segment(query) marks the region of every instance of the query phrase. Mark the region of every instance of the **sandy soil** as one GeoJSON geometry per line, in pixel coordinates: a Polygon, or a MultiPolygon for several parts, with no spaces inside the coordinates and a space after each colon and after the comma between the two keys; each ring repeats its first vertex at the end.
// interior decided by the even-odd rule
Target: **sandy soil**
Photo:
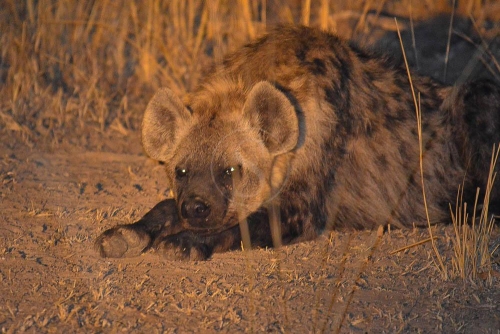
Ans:
{"type": "MultiPolygon", "coordinates": [[[[260,249],[217,254],[205,262],[167,262],[152,251],[132,259],[102,259],[93,248],[94,239],[104,230],[120,223],[132,223],[169,194],[161,166],[143,155],[137,130],[124,132],[109,130],[104,134],[94,133],[91,127],[68,132],[63,144],[37,137],[28,139],[15,129],[4,126],[0,131],[0,330],[7,333],[34,332],[139,332],[143,333],[236,332],[290,332],[393,333],[397,332],[500,333],[500,296],[499,249],[495,251],[491,285],[485,280],[465,281],[457,278],[445,280],[437,269],[430,242],[398,252],[401,248],[429,238],[427,229],[390,230],[381,235],[374,231],[336,231],[317,240],[278,249],[260,249]]],[[[438,237],[440,251],[451,274],[453,226],[440,226],[434,232],[438,237]]],[[[497,225],[492,234],[492,246],[500,244],[500,231],[497,225]]]]}
{"type": "MultiPolygon", "coordinates": [[[[100,258],[93,248],[93,241],[100,232],[118,223],[133,222],[167,194],[162,167],[141,154],[131,154],[88,151],[84,149],[33,150],[6,138],[1,148],[2,165],[0,248],[0,327],[3,332],[113,332],[123,330],[141,332],[380,332],[456,332],[497,333],[500,328],[500,281],[497,271],[492,285],[443,279],[433,263],[431,247],[429,243],[392,254],[394,250],[428,238],[428,231],[424,229],[387,231],[379,237],[376,231],[338,231],[312,242],[289,246],[278,250],[262,249],[245,252],[238,251],[216,255],[207,262],[169,262],[151,252],[137,258],[113,260],[100,258]]],[[[451,226],[438,228],[443,257],[451,258],[451,226]]],[[[137,134],[130,138],[113,138],[112,142],[131,145],[130,152],[139,152],[137,134]]],[[[493,240],[500,241],[497,227],[493,240]]]]}

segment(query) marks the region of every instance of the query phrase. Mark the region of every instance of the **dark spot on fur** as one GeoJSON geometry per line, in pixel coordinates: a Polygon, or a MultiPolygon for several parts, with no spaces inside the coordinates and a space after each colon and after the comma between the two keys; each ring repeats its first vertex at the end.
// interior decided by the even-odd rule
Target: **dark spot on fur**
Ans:
{"type": "Polygon", "coordinates": [[[311,67],[311,72],[315,75],[325,75],[326,73],[326,67],[324,61],[318,58],[314,58],[313,61],[313,63],[311,67]]]}
{"type": "Polygon", "coordinates": [[[306,59],[307,51],[309,50],[302,48],[301,48],[297,50],[295,56],[296,54],[297,59],[302,63],[304,63],[306,59]]]}
{"type": "Polygon", "coordinates": [[[394,82],[395,86],[403,90],[408,89],[410,89],[409,85],[409,81],[406,75],[404,76],[395,76],[394,78],[394,82]]]}
{"type": "Polygon", "coordinates": [[[338,121],[336,130],[338,134],[343,135],[351,134],[356,121],[350,112],[351,105],[350,90],[349,84],[351,79],[351,71],[349,61],[330,56],[329,61],[338,72],[338,80],[333,80],[333,87],[329,87],[325,88],[326,100],[336,109],[337,113],[338,121]]]}
{"type": "Polygon", "coordinates": [[[351,69],[350,60],[341,58],[340,61],[340,89],[345,92],[348,98],[350,93],[349,90],[349,83],[351,79],[351,69]]]}
{"type": "Polygon", "coordinates": [[[425,182],[429,184],[433,184],[435,183],[435,179],[436,179],[434,175],[432,174],[427,173],[427,175],[424,170],[424,174],[425,182]]]}
{"type": "Polygon", "coordinates": [[[387,126],[389,128],[394,127],[395,124],[400,121],[395,115],[391,114],[385,114],[384,116],[385,126],[387,126]]]}
{"type": "Polygon", "coordinates": [[[425,146],[424,150],[426,151],[430,150],[433,146],[433,142],[432,140],[428,140],[425,145],[425,146]]]}
{"type": "Polygon", "coordinates": [[[216,119],[216,113],[213,113],[210,118],[209,121],[208,126],[212,128],[213,126],[214,128],[214,124],[216,119]]]}
{"type": "Polygon", "coordinates": [[[388,167],[388,163],[387,158],[385,154],[380,154],[378,157],[378,161],[381,167],[382,166],[383,168],[387,168],[388,167]]]}
{"type": "Polygon", "coordinates": [[[414,174],[410,174],[408,177],[408,184],[414,184],[415,182],[415,178],[414,174]]]}
{"type": "Polygon", "coordinates": [[[409,151],[408,144],[405,142],[400,142],[398,148],[401,157],[404,161],[408,161],[409,159],[409,151]]]}
{"type": "Polygon", "coordinates": [[[449,210],[449,207],[450,201],[443,199],[437,201],[438,205],[438,206],[444,210],[449,210]]]}
{"type": "Polygon", "coordinates": [[[404,122],[406,119],[406,117],[402,117],[401,113],[397,112],[399,113],[385,113],[384,118],[386,127],[389,128],[397,127],[399,123],[404,122]]]}
{"type": "Polygon", "coordinates": [[[379,101],[375,99],[367,101],[368,106],[368,110],[374,113],[378,113],[379,101]]]}
{"type": "Polygon", "coordinates": [[[371,83],[376,80],[374,76],[374,73],[373,73],[369,71],[365,71],[364,73],[363,71],[363,78],[365,82],[370,83],[371,83]]]}
{"type": "Polygon", "coordinates": [[[359,60],[363,62],[367,62],[373,60],[373,56],[369,53],[366,51],[361,49],[354,43],[350,43],[351,50],[353,51],[359,60]]]}
{"type": "Polygon", "coordinates": [[[486,122],[482,121],[481,121],[477,123],[475,127],[477,133],[487,133],[488,125],[486,122]]]}
{"type": "Polygon", "coordinates": [[[447,182],[446,181],[446,178],[441,171],[437,170],[436,169],[435,176],[437,178],[438,182],[443,183],[447,182]]]}
{"type": "Polygon", "coordinates": [[[375,125],[371,122],[370,122],[365,125],[365,127],[366,135],[371,138],[372,138],[375,132],[376,132],[375,125]]]}

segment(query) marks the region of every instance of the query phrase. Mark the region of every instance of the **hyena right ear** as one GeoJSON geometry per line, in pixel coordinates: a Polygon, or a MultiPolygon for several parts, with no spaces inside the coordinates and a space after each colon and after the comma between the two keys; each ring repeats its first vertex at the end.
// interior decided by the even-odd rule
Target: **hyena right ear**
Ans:
{"type": "Polygon", "coordinates": [[[265,81],[261,81],[254,86],[249,93],[244,108],[244,114],[250,121],[252,125],[259,128],[262,134],[262,138],[264,143],[271,154],[276,155],[292,151],[298,145],[300,132],[299,126],[299,120],[294,106],[285,94],[270,83],[265,81]]]}
{"type": "Polygon", "coordinates": [[[179,129],[190,120],[191,115],[189,111],[183,104],[179,98],[169,88],[161,88],[154,96],[148,104],[144,116],[142,124],[142,140],[143,146],[147,154],[155,160],[164,161],[168,160],[175,144],[179,129]]]}

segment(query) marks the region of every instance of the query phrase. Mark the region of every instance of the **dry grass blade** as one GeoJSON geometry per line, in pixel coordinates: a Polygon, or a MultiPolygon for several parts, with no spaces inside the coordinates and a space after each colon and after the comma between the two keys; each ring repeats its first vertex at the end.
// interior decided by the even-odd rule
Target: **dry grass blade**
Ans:
{"type": "Polygon", "coordinates": [[[448,37],[446,51],[444,68],[443,81],[446,82],[447,76],[447,70],[449,58],[451,39],[453,24],[453,20],[455,15],[456,1],[457,0],[453,0],[452,9],[452,11],[448,33],[448,37]]]}
{"type": "Polygon", "coordinates": [[[320,28],[323,30],[327,30],[329,25],[328,23],[329,17],[329,1],[327,0],[321,0],[320,18],[320,28]]]}
{"type": "Polygon", "coordinates": [[[0,111],[0,119],[4,124],[6,129],[13,131],[23,131],[23,130],[22,126],[11,117],[11,116],[0,111]]]}
{"type": "MultiPolygon", "coordinates": [[[[241,198],[241,193],[240,195],[236,190],[234,199],[238,217],[240,230],[242,242],[242,249],[245,251],[251,250],[251,239],[248,222],[246,217],[242,213],[242,203],[244,203],[241,198]]],[[[234,189],[239,189],[238,186],[241,182],[240,177],[240,173],[238,169],[237,171],[233,173],[233,185],[234,189]]]]}
{"type": "Polygon", "coordinates": [[[412,45],[414,53],[415,58],[415,62],[417,70],[419,69],[418,53],[417,50],[416,43],[414,25],[413,14],[412,7],[413,9],[412,1],[410,1],[410,7],[409,11],[410,21],[410,28],[412,41],[412,45]]]}
{"type": "Polygon", "coordinates": [[[240,5],[242,12],[242,13],[248,34],[251,39],[255,38],[256,34],[253,24],[252,20],[252,16],[250,7],[249,0],[240,0],[240,5]]]}
{"type": "Polygon", "coordinates": [[[301,23],[306,26],[308,26],[310,21],[310,20],[311,0],[303,0],[302,3],[302,10],[301,23]]]}
{"type": "Polygon", "coordinates": [[[422,192],[429,232],[433,250],[434,250],[435,259],[437,260],[437,267],[441,274],[444,279],[448,279],[448,273],[445,266],[441,256],[437,248],[433,234],[428,209],[426,197],[424,177],[423,162],[422,130],[422,124],[420,104],[420,95],[417,101],[416,93],[413,84],[410,71],[405,52],[404,46],[402,40],[401,33],[398,24],[397,19],[395,19],[399,39],[404,61],[406,68],[411,90],[414,102],[416,114],[417,122],[417,128],[419,143],[419,152],[420,174],[422,192]]]}
{"type": "Polygon", "coordinates": [[[360,32],[362,32],[365,28],[366,30],[366,20],[368,13],[372,6],[372,0],[369,0],[365,3],[362,14],[359,19],[353,32],[355,33],[360,32]]]}
{"type": "Polygon", "coordinates": [[[279,205],[275,203],[271,203],[271,204],[268,209],[269,215],[269,222],[271,230],[273,245],[276,249],[282,246],[282,240],[281,223],[280,210],[279,205]]]}

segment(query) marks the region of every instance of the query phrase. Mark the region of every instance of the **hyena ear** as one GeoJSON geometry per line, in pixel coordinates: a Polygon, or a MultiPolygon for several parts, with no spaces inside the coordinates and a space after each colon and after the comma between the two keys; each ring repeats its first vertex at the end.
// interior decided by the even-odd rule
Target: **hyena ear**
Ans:
{"type": "Polygon", "coordinates": [[[163,161],[167,160],[173,149],[180,128],[188,122],[191,116],[189,110],[185,107],[181,101],[170,89],[161,88],[149,102],[145,112],[142,124],[142,140],[143,146],[147,154],[152,158],[156,160],[163,161]]]}
{"type": "Polygon", "coordinates": [[[292,150],[297,146],[299,138],[299,122],[295,108],[285,94],[266,81],[258,82],[251,90],[244,105],[244,114],[250,121],[252,125],[259,128],[261,132],[263,141],[270,153],[276,155],[288,152],[292,150]]]}

